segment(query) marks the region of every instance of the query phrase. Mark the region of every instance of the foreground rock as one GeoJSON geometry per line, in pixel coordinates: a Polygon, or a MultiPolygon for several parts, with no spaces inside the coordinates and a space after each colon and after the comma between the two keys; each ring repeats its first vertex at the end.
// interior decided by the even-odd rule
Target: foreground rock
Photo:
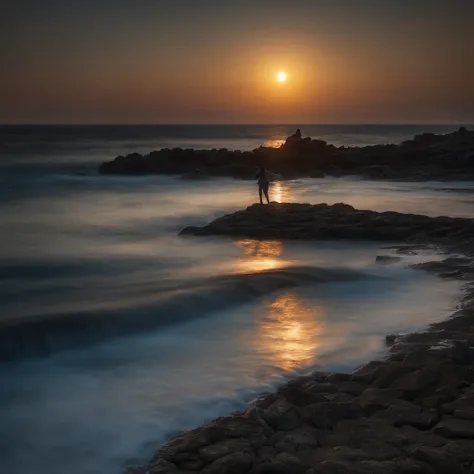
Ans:
{"type": "Polygon", "coordinates": [[[289,203],[273,203],[269,205],[256,204],[238,212],[221,217],[202,227],[187,227],[182,231],[182,235],[225,235],[254,238],[329,239],[356,239],[390,241],[445,242],[449,240],[458,241],[471,238],[474,234],[474,221],[470,219],[443,217],[432,217],[392,212],[379,213],[372,211],[358,210],[347,204],[337,204],[333,205],[321,204],[316,205],[289,203]]]}
{"type": "Polygon", "coordinates": [[[474,180],[474,132],[461,128],[459,131],[444,135],[437,135],[428,133],[416,136],[412,139],[399,145],[383,145],[360,147],[336,147],[318,139],[290,137],[281,148],[260,147],[254,150],[243,152],[224,149],[201,150],[176,148],[154,151],[146,155],[135,153],[125,156],[120,156],[112,161],[102,163],[99,169],[100,173],[133,175],[150,174],[172,174],[185,175],[189,178],[199,178],[209,176],[229,176],[241,179],[252,179],[258,166],[263,166],[287,178],[356,175],[377,179],[452,180],[474,180]]]}

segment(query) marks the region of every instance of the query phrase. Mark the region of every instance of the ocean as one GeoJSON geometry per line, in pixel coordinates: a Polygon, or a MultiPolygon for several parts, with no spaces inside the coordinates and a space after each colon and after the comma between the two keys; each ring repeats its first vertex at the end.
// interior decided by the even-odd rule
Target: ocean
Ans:
{"type": "MultiPolygon", "coordinates": [[[[455,307],[462,290],[458,283],[445,281],[409,268],[410,263],[446,257],[430,252],[403,256],[403,261],[386,266],[375,263],[376,256],[394,254],[384,243],[339,241],[319,242],[256,241],[247,239],[178,237],[178,232],[187,225],[198,225],[258,201],[255,183],[230,179],[190,180],[167,176],[122,177],[98,175],[97,165],[120,154],[150,151],[164,147],[250,149],[277,142],[293,132],[296,126],[0,126],[0,472],[52,474],[119,474],[128,466],[144,463],[171,434],[245,407],[252,399],[295,375],[314,370],[350,370],[385,351],[384,334],[411,331],[446,317],[455,307]]],[[[280,202],[344,202],[362,209],[471,217],[474,211],[473,183],[405,183],[364,181],[355,177],[293,180],[272,184],[271,199],[280,202]]],[[[336,145],[355,146],[400,142],[422,132],[450,132],[460,126],[300,126],[304,135],[321,138],[336,145]]]]}

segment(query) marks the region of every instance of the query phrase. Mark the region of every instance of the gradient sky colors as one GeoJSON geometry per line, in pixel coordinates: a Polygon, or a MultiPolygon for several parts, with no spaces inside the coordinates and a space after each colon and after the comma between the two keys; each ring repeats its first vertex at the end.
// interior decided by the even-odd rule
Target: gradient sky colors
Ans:
{"type": "Polygon", "coordinates": [[[474,123],[474,0],[297,0],[291,1],[161,0],[7,0],[2,3],[0,19],[1,62],[0,89],[0,123],[393,123],[414,122],[474,123]],[[289,78],[283,85],[274,80],[277,71],[285,71],[289,78]]]}

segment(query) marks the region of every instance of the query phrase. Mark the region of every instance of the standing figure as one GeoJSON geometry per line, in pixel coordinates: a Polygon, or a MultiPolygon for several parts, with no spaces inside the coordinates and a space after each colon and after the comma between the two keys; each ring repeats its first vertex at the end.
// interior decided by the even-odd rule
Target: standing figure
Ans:
{"type": "Polygon", "coordinates": [[[268,204],[269,204],[269,198],[268,194],[269,186],[270,178],[269,180],[268,174],[264,167],[261,167],[256,176],[255,177],[257,180],[259,191],[260,204],[263,204],[262,195],[262,191],[265,196],[268,204]]]}

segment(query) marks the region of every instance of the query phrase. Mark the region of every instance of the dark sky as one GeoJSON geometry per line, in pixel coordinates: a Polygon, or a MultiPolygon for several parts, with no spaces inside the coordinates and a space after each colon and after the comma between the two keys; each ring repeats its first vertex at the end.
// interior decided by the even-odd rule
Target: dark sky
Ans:
{"type": "Polygon", "coordinates": [[[295,0],[291,1],[239,0],[3,0],[0,12],[1,73],[0,78],[0,123],[392,123],[411,122],[474,123],[474,0],[295,0]],[[274,76],[281,70],[289,74],[286,84],[278,84],[274,76]]]}

